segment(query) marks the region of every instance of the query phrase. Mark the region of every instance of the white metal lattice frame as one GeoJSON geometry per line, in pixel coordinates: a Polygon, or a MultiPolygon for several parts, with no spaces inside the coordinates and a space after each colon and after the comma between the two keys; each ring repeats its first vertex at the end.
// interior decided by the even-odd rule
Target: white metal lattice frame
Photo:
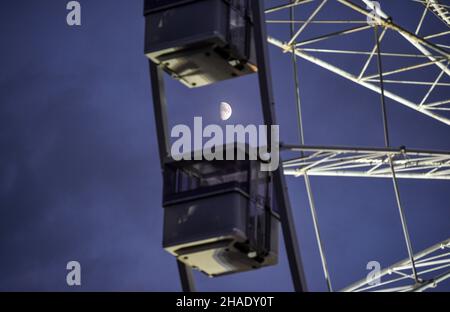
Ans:
{"type": "MultiPolygon", "coordinates": [[[[282,40],[269,36],[268,42],[277,47],[284,53],[290,53],[310,62],[394,101],[445,124],[450,126],[450,84],[442,79],[450,76],[450,46],[435,41],[450,36],[450,7],[441,0],[404,0],[416,3],[424,9],[414,31],[409,31],[397,24],[371,0],[333,0],[341,5],[361,14],[362,20],[357,20],[338,16],[334,19],[321,20],[317,18],[330,0],[296,0],[266,10],[268,24],[286,24],[291,26],[291,37],[282,40]],[[395,51],[391,52],[379,51],[377,44],[369,51],[353,48],[345,50],[341,48],[329,49],[318,48],[313,45],[332,39],[350,35],[359,32],[372,31],[373,27],[382,27],[382,32],[378,40],[382,41],[387,32],[393,32],[404,38],[410,45],[416,49],[418,53],[395,51]],[[343,54],[365,56],[366,60],[363,66],[352,73],[341,66],[328,62],[317,56],[322,54],[335,55],[343,54]],[[421,61],[415,64],[382,71],[375,74],[368,74],[369,66],[378,57],[407,58],[421,61]],[[318,37],[305,39],[302,35],[307,27],[332,24],[337,25],[347,24],[352,28],[325,34],[318,37]],[[427,90],[420,101],[411,99],[392,88],[387,89],[384,85],[402,85],[427,86],[427,90]],[[395,78],[400,74],[413,76],[415,69],[428,69],[434,67],[440,71],[433,81],[419,81],[415,79],[395,78]],[[443,30],[423,36],[421,32],[430,12],[442,22],[443,30]],[[311,5],[309,18],[303,20],[294,20],[294,9],[307,4],[311,5]],[[270,14],[285,10],[290,10],[290,19],[270,19],[270,14]],[[430,102],[431,95],[442,97],[438,100],[430,102]],[[446,91],[438,93],[437,89],[446,91]]],[[[301,145],[282,146],[284,150],[299,152],[300,156],[283,163],[285,174],[297,177],[304,177],[325,277],[329,290],[332,291],[331,281],[322,244],[312,190],[309,181],[309,176],[337,176],[393,179],[401,216],[404,217],[396,182],[396,178],[450,180],[450,152],[444,152],[383,148],[325,147],[305,146],[301,117],[300,96],[298,92],[297,65],[294,58],[293,64],[295,68],[301,145]]],[[[410,257],[381,271],[377,278],[381,278],[381,283],[374,284],[374,277],[364,279],[349,286],[342,291],[422,291],[436,286],[441,282],[450,278],[450,251],[450,239],[433,246],[413,255],[407,230],[406,220],[402,219],[404,233],[409,249],[410,257]]]]}
{"type": "Polygon", "coordinates": [[[431,288],[436,288],[440,282],[450,278],[450,239],[432,246],[418,253],[414,256],[418,270],[418,274],[424,282],[415,284],[414,277],[410,274],[411,266],[411,262],[407,259],[399,262],[391,266],[380,271],[379,274],[372,275],[341,290],[347,292],[355,292],[372,291],[387,292],[391,291],[400,292],[406,292],[410,291],[421,292],[431,288]],[[431,278],[427,277],[430,275],[434,276],[431,278]]]}
{"type": "Polygon", "coordinates": [[[448,38],[450,34],[450,30],[447,21],[450,17],[449,9],[435,0],[428,0],[433,4],[428,4],[424,1],[408,0],[411,1],[425,4],[426,12],[431,11],[443,21],[442,31],[424,36],[419,35],[420,27],[426,22],[423,14],[415,33],[409,31],[394,23],[388,15],[380,9],[377,16],[372,13],[375,8],[370,0],[334,0],[346,7],[361,14],[361,20],[350,20],[338,16],[333,20],[315,20],[314,17],[326,8],[327,1],[309,0],[300,0],[295,3],[266,10],[269,24],[288,24],[293,23],[300,25],[298,30],[293,37],[282,40],[269,36],[268,42],[279,48],[285,53],[294,53],[299,57],[323,68],[377,93],[381,93],[381,88],[379,84],[378,74],[367,74],[368,68],[376,53],[376,47],[369,51],[362,51],[358,49],[325,49],[314,47],[314,44],[321,43],[332,38],[349,35],[358,32],[369,31],[368,35],[372,36],[372,26],[367,24],[366,17],[372,18],[383,30],[381,41],[387,31],[396,32],[417,50],[416,54],[397,52],[382,52],[383,56],[402,59],[407,58],[413,58],[418,60],[418,64],[406,66],[383,72],[385,78],[384,83],[390,85],[404,85],[427,86],[427,90],[420,101],[416,101],[394,89],[385,88],[386,97],[420,113],[435,119],[450,126],[450,83],[441,82],[443,75],[450,76],[450,46],[438,43],[433,43],[432,40],[448,38]],[[321,54],[335,55],[342,54],[367,56],[367,60],[361,69],[355,69],[354,73],[344,70],[341,66],[326,61],[318,56],[321,54]],[[308,4],[315,6],[314,2],[318,3],[309,18],[303,21],[283,19],[270,19],[270,13],[278,12],[296,6],[308,4]],[[307,26],[317,26],[323,24],[349,24],[351,28],[313,38],[304,39],[301,35],[307,26]],[[434,81],[419,81],[415,79],[396,79],[396,75],[411,72],[414,78],[414,70],[426,68],[432,66],[437,66],[440,72],[434,81]],[[442,93],[442,98],[432,102],[428,100],[437,87],[444,88],[448,91],[442,93]]]}
{"type": "Polygon", "coordinates": [[[418,179],[450,180],[450,152],[444,152],[424,151],[400,149],[377,149],[349,147],[323,147],[301,146],[284,146],[284,148],[301,153],[301,157],[285,161],[283,165],[285,174],[291,176],[299,177],[305,174],[312,176],[332,176],[355,177],[380,178],[392,178],[389,162],[389,158],[392,157],[397,178],[418,179]]]}

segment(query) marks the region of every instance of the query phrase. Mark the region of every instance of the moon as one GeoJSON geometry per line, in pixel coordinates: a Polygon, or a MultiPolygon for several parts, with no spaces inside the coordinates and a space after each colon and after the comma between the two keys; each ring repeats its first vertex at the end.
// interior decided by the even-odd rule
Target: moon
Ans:
{"type": "Polygon", "coordinates": [[[220,105],[220,118],[224,121],[228,120],[231,117],[232,113],[232,109],[231,105],[226,102],[221,102],[220,105]]]}

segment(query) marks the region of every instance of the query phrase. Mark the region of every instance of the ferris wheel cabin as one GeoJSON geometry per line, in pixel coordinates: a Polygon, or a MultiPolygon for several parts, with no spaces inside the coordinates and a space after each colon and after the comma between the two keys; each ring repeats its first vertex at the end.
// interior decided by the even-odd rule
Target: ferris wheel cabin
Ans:
{"type": "Polygon", "coordinates": [[[249,0],[146,0],[144,9],[146,22],[145,54],[174,78],[191,88],[204,86],[220,81],[257,72],[252,34],[252,20],[249,0]]]}
{"type": "Polygon", "coordinates": [[[261,160],[250,160],[249,154],[233,145],[225,147],[236,153],[241,152],[246,156],[244,160],[191,160],[171,161],[166,164],[164,170],[164,193],[163,197],[164,219],[163,247],[181,261],[211,277],[254,269],[276,264],[278,259],[278,238],[279,224],[278,217],[272,210],[272,180],[271,173],[260,170],[261,160]]]}

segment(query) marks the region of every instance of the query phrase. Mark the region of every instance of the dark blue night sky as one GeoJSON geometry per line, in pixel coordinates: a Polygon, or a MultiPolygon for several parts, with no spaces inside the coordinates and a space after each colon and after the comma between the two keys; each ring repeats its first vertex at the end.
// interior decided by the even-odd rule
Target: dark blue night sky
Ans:
{"type": "MultiPolygon", "coordinates": [[[[0,5],[1,52],[0,65],[0,290],[61,291],[180,291],[175,259],[162,249],[161,174],[159,164],[147,61],[144,55],[144,22],[141,0],[82,0],[82,27],[69,27],[66,23],[66,1],[45,0],[33,1],[3,1],[0,5]],[[82,268],[82,287],[74,288],[66,285],[66,263],[72,260],[80,261],[82,268]]],[[[339,289],[367,275],[366,264],[373,259],[387,266],[407,257],[391,181],[382,179],[326,178],[311,178],[324,242],[334,288],[339,289]]],[[[378,95],[305,61],[299,61],[306,141],[308,145],[384,146],[378,95]]],[[[203,116],[204,123],[220,123],[217,104],[223,101],[232,102],[234,113],[229,123],[260,124],[262,119],[256,76],[251,76],[192,90],[167,79],[170,125],[192,122],[194,116],[203,116]]],[[[450,182],[401,180],[400,187],[415,251],[421,250],[450,237],[450,182]]],[[[388,100],[392,146],[450,151],[450,127],[388,100]]],[[[199,291],[291,291],[292,287],[284,247],[281,243],[280,265],[253,272],[213,279],[196,274],[199,291]]],[[[326,291],[303,180],[289,177],[288,183],[309,289],[316,291],[326,291]]],[[[270,47],[278,118],[284,143],[298,143],[296,121],[291,57],[270,47]]],[[[410,5],[406,11],[400,7],[401,0],[383,0],[387,12],[396,12],[396,21],[412,29],[423,11],[419,6],[410,5]]],[[[355,57],[341,59],[349,66],[364,59],[355,57]]],[[[286,38],[285,30],[274,27],[270,32],[286,38]]],[[[450,290],[448,280],[439,290],[450,290]]],[[[367,47],[373,45],[373,37],[368,37],[367,47]]],[[[305,37],[317,35],[312,29],[305,37]]],[[[420,78],[432,80],[434,76],[420,78]]]]}

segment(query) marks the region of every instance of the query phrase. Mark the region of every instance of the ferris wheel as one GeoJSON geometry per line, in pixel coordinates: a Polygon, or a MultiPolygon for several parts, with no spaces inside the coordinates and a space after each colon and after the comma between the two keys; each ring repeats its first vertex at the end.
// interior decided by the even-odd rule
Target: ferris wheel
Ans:
{"type": "MultiPolygon", "coordinates": [[[[387,1],[353,0],[298,0],[274,5],[265,10],[268,29],[287,28],[282,38],[279,31],[273,34],[269,31],[268,42],[279,49],[281,53],[291,56],[294,75],[291,79],[295,85],[296,110],[298,118],[298,129],[299,145],[284,145],[285,150],[296,152],[298,156],[284,162],[284,175],[304,179],[325,279],[329,290],[333,290],[314,200],[314,195],[308,176],[323,176],[365,178],[383,178],[392,180],[399,217],[402,223],[403,237],[409,258],[382,269],[379,275],[363,279],[341,290],[344,291],[421,291],[437,286],[450,277],[450,238],[421,251],[416,251],[412,245],[398,183],[398,179],[435,179],[447,184],[450,177],[450,153],[425,150],[409,150],[404,147],[391,148],[386,106],[386,98],[446,126],[450,126],[450,67],[450,2],[441,0],[408,0],[396,1],[396,11],[387,11],[387,1]],[[301,90],[302,73],[297,60],[302,59],[317,65],[318,70],[322,69],[353,82],[355,88],[365,88],[381,96],[381,108],[385,147],[375,148],[307,146],[305,142],[302,111],[301,90]],[[396,15],[404,15],[404,12],[415,12],[418,19],[413,25],[408,18],[408,26],[403,25],[396,15]],[[360,65],[349,69],[347,64],[339,63],[342,55],[360,59],[360,65]],[[406,85],[421,88],[421,97],[413,96],[401,87],[406,85]],[[432,34],[425,31],[427,23],[433,23],[432,34]],[[315,37],[304,35],[307,29],[314,29],[315,37]],[[387,58],[395,67],[382,66],[387,58]],[[385,39],[389,36],[395,39],[395,45],[385,39]],[[421,80],[416,77],[435,77],[431,80],[421,80]],[[373,283],[377,278],[383,278],[383,282],[373,283]]],[[[380,105],[380,96],[374,96],[374,105],[380,105]]]]}
{"type": "Polygon", "coordinates": [[[450,2],[442,0],[401,0],[397,1],[345,0],[273,0],[264,2],[255,0],[205,1],[183,0],[147,0],[145,4],[146,26],[146,54],[150,61],[150,72],[161,165],[164,175],[167,196],[164,200],[165,215],[164,248],[176,257],[183,289],[187,291],[195,290],[191,270],[196,269],[212,277],[255,269],[277,263],[277,219],[281,224],[295,291],[306,291],[306,283],[285,179],[300,178],[304,180],[324,277],[329,291],[425,291],[450,278],[450,237],[423,250],[417,250],[412,242],[398,180],[403,179],[430,180],[450,183],[450,152],[392,147],[387,106],[388,99],[445,127],[450,126],[450,44],[450,2]],[[255,168],[254,163],[223,169],[223,164],[187,163],[173,163],[168,152],[167,105],[162,74],[166,73],[189,88],[197,88],[251,74],[258,74],[263,117],[266,125],[276,125],[272,80],[280,77],[273,77],[269,64],[268,43],[278,49],[280,56],[289,58],[294,74],[282,76],[283,82],[293,82],[295,103],[291,107],[297,119],[296,133],[299,141],[280,145],[281,150],[295,156],[283,161],[283,166],[261,180],[265,194],[256,194],[258,201],[253,198],[246,168],[255,168]],[[387,180],[392,185],[398,217],[401,221],[402,237],[408,258],[383,269],[378,273],[341,289],[335,289],[330,274],[310,176],[352,177],[356,179],[374,178],[387,180]],[[373,94],[373,105],[380,107],[380,121],[383,130],[384,146],[375,147],[306,145],[303,115],[302,84],[303,74],[299,58],[318,66],[316,70],[323,70],[352,82],[351,87],[369,89],[373,94]],[[226,229],[219,235],[199,231],[211,214],[211,205],[218,209],[216,219],[239,223],[240,231],[226,229]],[[225,184],[209,185],[208,179],[224,180],[224,171],[230,176],[241,176],[239,194],[216,196],[225,190],[225,184]],[[240,202],[232,207],[239,216],[230,221],[223,202],[240,202]],[[213,18],[197,21],[194,12],[211,11],[213,18]],[[268,194],[272,191],[280,212],[273,213],[268,194]],[[189,182],[184,189],[176,181],[183,175],[189,182]],[[261,215],[251,208],[252,202],[259,202],[261,215]],[[344,62],[340,56],[352,57],[352,62],[344,62]],[[181,29],[178,24],[181,19],[188,27],[181,29]],[[206,211],[195,220],[195,211],[206,211]],[[405,86],[414,88],[414,92],[406,91],[405,86]]]}

